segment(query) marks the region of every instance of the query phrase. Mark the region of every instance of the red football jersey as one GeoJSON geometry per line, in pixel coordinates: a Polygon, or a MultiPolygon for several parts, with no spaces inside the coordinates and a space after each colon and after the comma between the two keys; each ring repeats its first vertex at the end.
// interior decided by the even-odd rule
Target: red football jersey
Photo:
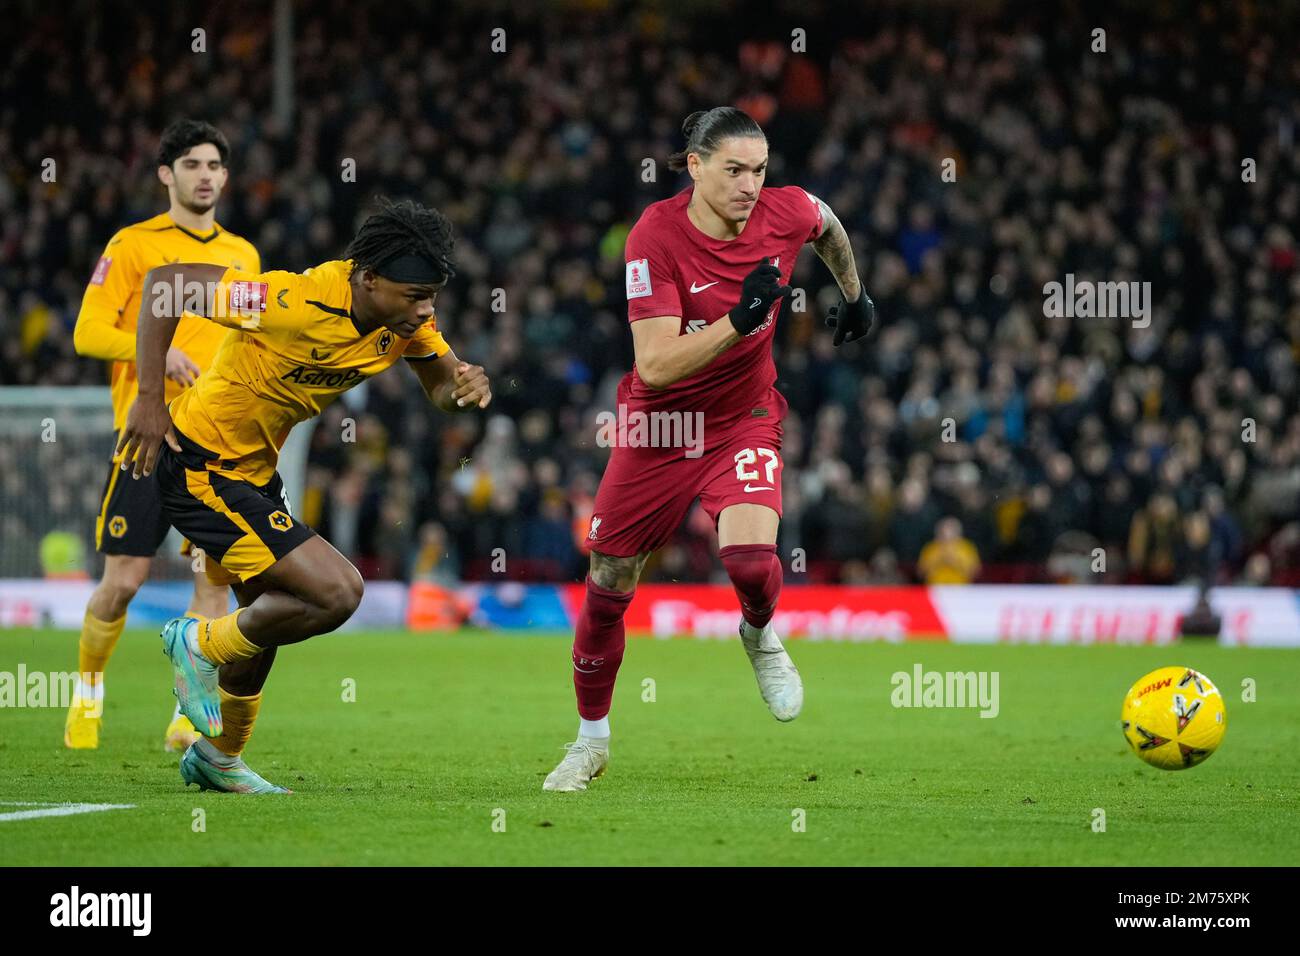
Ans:
{"type": "MultiPolygon", "coordinates": [[[[714,239],[699,230],[686,214],[693,187],[647,207],[629,234],[625,251],[629,322],[657,316],[678,316],[681,335],[697,332],[716,321],[730,321],[726,313],[739,303],[743,279],[766,257],[781,270],[781,284],[788,284],[801,247],[819,235],[823,225],[819,205],[800,187],[763,187],[742,233],[733,240],[714,239]]],[[[723,426],[743,416],[748,417],[752,408],[768,406],[776,375],[771,349],[775,320],[785,296],[774,303],[763,325],[694,375],[661,390],[648,388],[633,367],[619,392],[629,395],[629,409],[703,411],[711,427],[723,426]]]]}

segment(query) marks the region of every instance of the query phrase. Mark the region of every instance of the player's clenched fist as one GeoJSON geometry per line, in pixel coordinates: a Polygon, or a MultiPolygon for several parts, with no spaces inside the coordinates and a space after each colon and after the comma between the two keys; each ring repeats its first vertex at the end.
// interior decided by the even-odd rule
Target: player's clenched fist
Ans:
{"type": "Polygon", "coordinates": [[[764,321],[767,313],[773,302],[791,291],[791,286],[780,286],[781,274],[779,268],[769,263],[769,258],[765,256],[764,261],[743,279],[741,301],[728,313],[733,326],[740,335],[746,336],[754,332],[764,321]]]}
{"type": "Polygon", "coordinates": [[[875,304],[865,290],[861,290],[857,299],[853,302],[849,302],[841,295],[840,302],[829,310],[826,322],[827,326],[834,329],[833,345],[837,347],[846,341],[851,342],[867,335],[873,326],[875,317],[875,304]]]}
{"type": "Polygon", "coordinates": [[[131,469],[133,479],[152,474],[163,441],[166,440],[170,448],[177,453],[181,451],[167,407],[160,399],[152,401],[137,399],[131,408],[115,452],[122,455],[121,466],[123,470],[131,469]]]}
{"type": "Polygon", "coordinates": [[[451,397],[457,407],[464,408],[478,407],[482,409],[487,407],[492,399],[489,380],[482,366],[461,362],[456,367],[453,377],[451,397]]]}

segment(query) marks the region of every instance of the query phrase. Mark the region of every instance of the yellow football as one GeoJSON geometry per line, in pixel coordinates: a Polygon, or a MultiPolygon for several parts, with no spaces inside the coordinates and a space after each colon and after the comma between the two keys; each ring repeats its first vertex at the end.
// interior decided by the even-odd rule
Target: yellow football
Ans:
{"type": "Polygon", "coordinates": [[[1178,770],[1194,766],[1208,758],[1218,748],[1226,730],[1226,711],[1222,696],[1212,681],[1204,675],[1187,667],[1178,666],[1161,668],[1142,677],[1130,688],[1124,700],[1121,717],[1125,739],[1140,759],[1161,769],[1178,770]]]}

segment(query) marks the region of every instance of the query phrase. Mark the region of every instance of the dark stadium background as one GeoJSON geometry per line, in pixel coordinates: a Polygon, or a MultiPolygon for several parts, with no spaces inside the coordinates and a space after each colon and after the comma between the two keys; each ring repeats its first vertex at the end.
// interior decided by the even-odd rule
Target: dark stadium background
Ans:
{"type": "MultiPolygon", "coordinates": [[[[781,314],[776,352],[781,388],[789,401],[781,554],[806,549],[809,581],[884,583],[917,580],[915,563],[941,516],[956,516],[981,556],[983,581],[1074,580],[1079,556],[1106,548],[1109,581],[1300,584],[1300,272],[1296,244],[1300,195],[1295,3],[885,3],[848,11],[825,3],[526,4],[292,3],[290,59],[276,63],[276,10],[267,4],[5,3],[0,47],[0,385],[100,385],[105,365],[74,356],[71,333],[83,287],[111,232],[166,208],[152,165],[158,131],[180,115],[215,121],[233,143],[232,173],[217,220],[257,244],[266,268],[300,269],[338,255],[375,193],[413,197],[441,208],[457,225],[460,274],[438,302],[440,324],[459,353],[485,365],[495,381],[492,414],[452,420],[424,408],[413,375],[383,375],[327,412],[313,430],[307,493],[295,508],[372,578],[448,580],[486,577],[492,548],[510,553],[512,578],[568,581],[584,574],[581,540],[604,458],[594,423],[632,359],[623,295],[622,241],[641,208],[684,186],[665,166],[687,112],[729,102],[749,109],[769,133],[772,184],[798,184],[826,199],[848,228],[881,323],[872,341],[834,351],[820,321],[836,290],[810,249],[794,274],[808,308],[781,314]],[[1120,319],[1046,319],[1042,286],[1067,275],[1151,282],[1156,306],[1147,330],[1120,319]],[[344,414],[358,418],[357,442],[340,441],[344,414]],[[806,30],[806,54],[791,53],[791,24],[806,30]],[[57,182],[39,180],[42,158],[58,158],[57,182]],[[508,53],[491,53],[491,30],[505,28],[508,53]],[[1107,53],[1090,52],[1090,32],[1106,29],[1107,53]],[[943,418],[954,418],[960,441],[941,441],[943,418]],[[192,53],[190,31],[202,27],[209,49],[192,53]],[[940,180],[943,159],[955,159],[956,183],[940,180]],[[343,160],[356,160],[356,182],[342,181],[343,160]],[[1255,442],[1241,441],[1245,418],[1257,423],[1255,442]],[[644,159],[658,164],[655,182],[642,181],[644,159]],[[1255,181],[1243,182],[1242,159],[1254,159],[1255,181]]],[[[3,534],[37,539],[56,527],[90,537],[75,501],[102,481],[102,461],[34,478],[0,445],[3,534]]],[[[647,570],[645,580],[723,580],[709,521],[698,511],[647,570]]]]}

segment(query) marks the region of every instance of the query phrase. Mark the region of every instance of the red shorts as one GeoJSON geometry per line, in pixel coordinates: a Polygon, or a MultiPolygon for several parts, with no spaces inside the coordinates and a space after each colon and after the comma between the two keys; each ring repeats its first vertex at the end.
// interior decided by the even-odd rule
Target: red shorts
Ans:
{"type": "Polygon", "coordinates": [[[782,421],[788,407],[783,397],[772,388],[768,402],[747,419],[740,420],[715,437],[706,433],[701,455],[688,457],[690,449],[615,444],[596,496],[587,542],[591,550],[614,557],[628,557],[657,550],[666,544],[685,517],[697,497],[716,525],[721,511],[732,504],[762,504],[782,514],[782,421]]]}

